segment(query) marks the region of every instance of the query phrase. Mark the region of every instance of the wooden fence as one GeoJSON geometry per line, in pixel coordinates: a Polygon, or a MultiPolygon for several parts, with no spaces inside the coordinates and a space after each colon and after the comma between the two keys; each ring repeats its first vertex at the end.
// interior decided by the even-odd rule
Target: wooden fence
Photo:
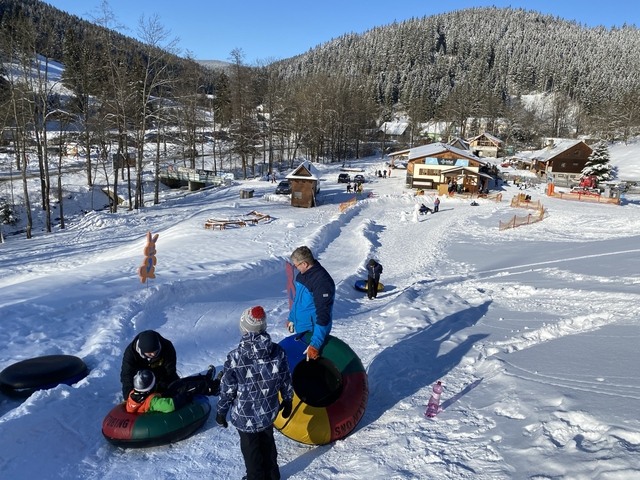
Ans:
{"type": "Polygon", "coordinates": [[[342,213],[352,206],[356,204],[357,200],[355,196],[353,198],[345,202],[342,202],[339,207],[341,213],[342,213]]]}
{"type": "Polygon", "coordinates": [[[499,223],[499,230],[504,230],[534,223],[544,220],[545,211],[544,207],[539,201],[535,202],[527,201],[525,194],[520,194],[511,200],[511,207],[519,208],[534,209],[535,213],[530,213],[525,216],[519,216],[515,215],[509,220],[505,222],[501,221],[499,223]]]}
{"type": "Polygon", "coordinates": [[[573,192],[569,193],[561,192],[555,192],[555,190],[551,196],[565,200],[579,201],[584,202],[598,203],[615,204],[620,205],[620,198],[615,198],[607,197],[600,195],[595,195],[591,193],[587,193],[573,192]]]}

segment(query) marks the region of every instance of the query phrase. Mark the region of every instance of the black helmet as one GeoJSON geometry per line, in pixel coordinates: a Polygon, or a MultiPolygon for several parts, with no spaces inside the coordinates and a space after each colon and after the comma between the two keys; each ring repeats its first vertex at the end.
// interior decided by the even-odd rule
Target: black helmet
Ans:
{"type": "Polygon", "coordinates": [[[135,374],[133,381],[134,388],[137,392],[144,393],[151,391],[154,387],[156,382],[155,376],[152,371],[148,370],[140,370],[135,374]]]}

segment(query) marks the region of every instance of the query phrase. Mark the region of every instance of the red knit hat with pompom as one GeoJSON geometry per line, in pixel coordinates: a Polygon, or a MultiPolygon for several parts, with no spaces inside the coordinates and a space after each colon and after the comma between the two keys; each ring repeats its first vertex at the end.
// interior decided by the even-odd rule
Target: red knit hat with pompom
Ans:
{"type": "Polygon", "coordinates": [[[261,333],[265,331],[267,327],[266,318],[266,314],[262,306],[255,306],[245,310],[241,315],[240,324],[241,333],[261,333]]]}

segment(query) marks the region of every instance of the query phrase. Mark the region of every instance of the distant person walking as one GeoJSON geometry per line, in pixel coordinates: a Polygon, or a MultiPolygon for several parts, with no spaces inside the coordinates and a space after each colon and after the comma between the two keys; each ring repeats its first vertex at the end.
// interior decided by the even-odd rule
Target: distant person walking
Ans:
{"type": "Polygon", "coordinates": [[[369,299],[377,298],[377,295],[380,277],[383,271],[382,265],[373,259],[369,259],[367,266],[367,294],[369,299]]]}
{"type": "Polygon", "coordinates": [[[440,200],[437,196],[434,201],[434,204],[433,213],[435,213],[439,211],[440,200]]]}

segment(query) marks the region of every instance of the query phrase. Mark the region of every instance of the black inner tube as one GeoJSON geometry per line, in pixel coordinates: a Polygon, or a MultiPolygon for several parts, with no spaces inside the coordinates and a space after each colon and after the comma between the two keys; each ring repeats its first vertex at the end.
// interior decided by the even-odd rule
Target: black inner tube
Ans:
{"type": "Polygon", "coordinates": [[[324,358],[320,357],[319,359],[308,361],[304,360],[298,363],[295,368],[292,375],[292,381],[294,390],[298,397],[305,403],[313,407],[325,407],[333,403],[340,397],[343,387],[343,380],[342,375],[332,362],[324,358]]]}

